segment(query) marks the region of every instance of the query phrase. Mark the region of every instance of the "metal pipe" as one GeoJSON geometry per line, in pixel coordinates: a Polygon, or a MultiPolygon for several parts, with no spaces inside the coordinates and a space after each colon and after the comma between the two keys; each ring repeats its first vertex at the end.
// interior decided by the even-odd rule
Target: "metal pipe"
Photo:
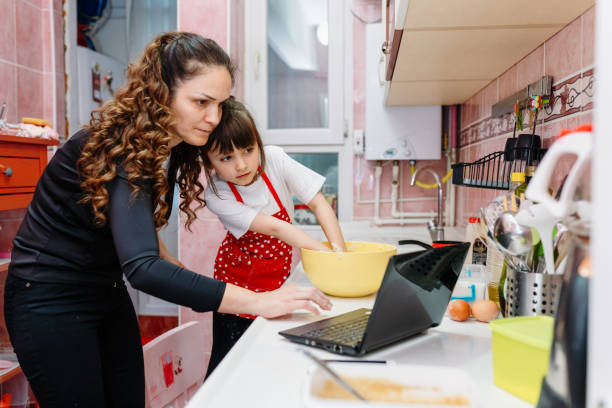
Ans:
{"type": "Polygon", "coordinates": [[[413,186],[415,185],[416,179],[417,174],[422,170],[432,174],[438,187],[438,205],[437,224],[438,228],[442,226],[442,197],[443,191],[441,181],[439,177],[436,172],[429,168],[419,168],[414,170],[411,180],[410,185],[413,186]]]}

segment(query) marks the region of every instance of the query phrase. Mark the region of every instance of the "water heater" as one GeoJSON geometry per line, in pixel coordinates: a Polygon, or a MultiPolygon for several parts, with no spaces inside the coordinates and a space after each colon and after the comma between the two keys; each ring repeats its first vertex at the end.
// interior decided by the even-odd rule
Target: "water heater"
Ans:
{"type": "Polygon", "coordinates": [[[384,87],[379,80],[379,62],[381,54],[382,33],[384,33],[381,24],[368,24],[366,28],[366,100],[365,159],[370,160],[433,160],[441,159],[441,141],[442,113],[441,106],[384,106],[384,87]]]}

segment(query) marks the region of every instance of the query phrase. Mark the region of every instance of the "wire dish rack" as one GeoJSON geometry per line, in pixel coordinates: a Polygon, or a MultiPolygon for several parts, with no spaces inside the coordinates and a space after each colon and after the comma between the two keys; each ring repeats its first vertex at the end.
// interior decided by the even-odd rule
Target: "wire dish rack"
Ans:
{"type": "Polygon", "coordinates": [[[503,190],[508,190],[510,187],[511,173],[516,172],[525,172],[526,167],[537,164],[546,151],[546,149],[541,149],[539,136],[535,135],[537,142],[526,146],[516,146],[517,142],[520,138],[507,138],[505,150],[491,153],[471,163],[461,162],[452,165],[453,174],[452,179],[453,184],[464,186],[503,190]]]}

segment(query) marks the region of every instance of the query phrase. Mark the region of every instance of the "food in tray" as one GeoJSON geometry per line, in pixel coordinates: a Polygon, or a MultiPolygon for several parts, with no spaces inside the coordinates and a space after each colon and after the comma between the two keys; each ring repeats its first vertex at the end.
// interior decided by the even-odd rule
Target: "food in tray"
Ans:
{"type": "MultiPolygon", "coordinates": [[[[343,376],[343,379],[347,382],[368,401],[373,402],[388,402],[408,404],[430,405],[443,406],[470,406],[471,402],[469,398],[462,394],[445,391],[439,387],[435,386],[401,384],[388,379],[378,378],[343,376]]],[[[330,380],[326,380],[315,395],[320,398],[333,399],[357,399],[334,381],[330,380]]]]}

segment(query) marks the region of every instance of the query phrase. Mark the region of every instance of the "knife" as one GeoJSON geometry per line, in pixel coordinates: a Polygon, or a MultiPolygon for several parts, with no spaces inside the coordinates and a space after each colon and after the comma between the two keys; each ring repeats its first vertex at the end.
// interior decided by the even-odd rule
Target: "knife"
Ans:
{"type": "Polygon", "coordinates": [[[333,370],[323,361],[316,357],[308,351],[303,349],[298,349],[302,352],[319,366],[331,376],[333,380],[358,399],[362,401],[367,402],[365,398],[351,386],[346,382],[333,370]]]}

